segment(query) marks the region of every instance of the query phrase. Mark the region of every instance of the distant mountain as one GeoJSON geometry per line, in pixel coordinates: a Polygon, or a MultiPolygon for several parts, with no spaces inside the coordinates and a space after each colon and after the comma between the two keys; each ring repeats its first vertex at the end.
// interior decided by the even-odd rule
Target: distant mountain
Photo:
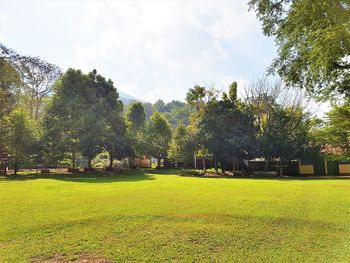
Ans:
{"type": "Polygon", "coordinates": [[[134,97],[128,94],[123,92],[123,91],[118,90],[120,100],[125,104],[127,104],[137,101],[141,101],[141,100],[134,97]]]}

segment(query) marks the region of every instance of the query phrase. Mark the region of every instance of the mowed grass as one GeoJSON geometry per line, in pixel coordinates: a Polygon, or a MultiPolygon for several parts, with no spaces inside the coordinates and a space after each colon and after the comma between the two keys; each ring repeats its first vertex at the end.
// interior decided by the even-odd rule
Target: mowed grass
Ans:
{"type": "Polygon", "coordinates": [[[39,179],[13,180],[0,180],[0,262],[27,262],[35,258],[51,258],[57,256],[63,256],[68,260],[85,253],[97,255],[116,262],[163,262],[167,261],[182,262],[350,262],[350,180],[237,179],[181,177],[172,172],[161,171],[157,173],[150,171],[134,171],[119,175],[100,176],[102,175],[71,178],[61,177],[39,179]]]}

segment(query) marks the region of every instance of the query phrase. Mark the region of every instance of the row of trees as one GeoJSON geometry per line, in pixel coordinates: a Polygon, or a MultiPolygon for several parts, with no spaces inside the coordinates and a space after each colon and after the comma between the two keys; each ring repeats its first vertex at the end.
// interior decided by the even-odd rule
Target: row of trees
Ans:
{"type": "Polygon", "coordinates": [[[323,153],[332,158],[348,159],[349,155],[349,120],[350,110],[348,102],[337,106],[328,114],[328,119],[324,122],[311,116],[305,109],[301,94],[287,89],[279,82],[271,83],[265,78],[255,81],[248,87],[244,98],[237,99],[237,83],[232,83],[227,93],[221,93],[214,89],[197,86],[188,91],[186,100],[191,110],[188,125],[181,123],[173,128],[161,113],[155,111],[148,120],[145,108],[141,102],[129,104],[126,114],[123,113],[123,105],[111,80],[107,80],[95,71],[85,74],[79,70],[69,69],[56,80],[50,90],[52,94],[46,98],[46,103],[39,115],[31,114],[31,107],[26,108],[26,104],[16,98],[23,96],[21,85],[25,85],[15,67],[8,60],[2,59],[2,66],[5,70],[1,76],[1,97],[4,107],[1,108],[2,148],[8,150],[13,157],[15,171],[21,161],[51,165],[69,158],[73,169],[76,165],[76,156],[81,155],[88,160],[88,168],[91,168],[92,160],[102,151],[108,152],[110,161],[108,168],[112,168],[113,160],[128,157],[152,156],[158,159],[158,167],[162,158],[168,158],[184,166],[192,161],[194,155],[213,159],[216,170],[220,166],[224,171],[229,167],[235,171],[238,159],[250,159],[261,156],[267,161],[273,159],[283,161],[299,158],[316,159],[323,153]]]}
{"type": "Polygon", "coordinates": [[[44,105],[50,94],[53,83],[57,80],[61,73],[60,69],[54,65],[35,57],[22,56],[0,44],[0,120],[0,151],[10,151],[16,171],[20,160],[24,162],[35,159],[39,150],[39,145],[36,143],[41,135],[39,127],[44,113],[44,105]]]}
{"type": "Polygon", "coordinates": [[[176,128],[170,147],[169,155],[176,160],[183,162],[195,153],[199,156],[211,156],[214,160],[216,171],[220,165],[223,170],[229,167],[236,171],[238,159],[250,159],[262,156],[265,160],[277,159],[281,161],[303,158],[313,159],[319,157],[319,146],[314,140],[310,132],[313,125],[313,119],[305,110],[301,96],[287,91],[279,82],[272,85],[264,78],[251,84],[248,88],[244,99],[237,99],[237,83],[235,82],[230,85],[228,93],[222,93],[220,99],[218,90],[197,86],[187,93],[187,101],[196,108],[196,112],[192,115],[191,123],[187,128],[181,125],[176,128]]]}

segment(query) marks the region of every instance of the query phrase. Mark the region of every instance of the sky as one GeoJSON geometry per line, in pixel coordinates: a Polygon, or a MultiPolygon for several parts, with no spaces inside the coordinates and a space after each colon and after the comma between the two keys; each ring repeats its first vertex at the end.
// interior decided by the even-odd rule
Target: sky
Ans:
{"type": "MultiPolygon", "coordinates": [[[[183,100],[188,89],[196,85],[213,86],[220,90],[226,90],[231,81],[237,81],[241,94],[248,82],[263,76],[276,54],[277,49],[273,40],[262,34],[261,25],[253,12],[248,12],[247,0],[222,0],[182,1],[177,0],[161,1],[86,1],[80,0],[42,1],[32,1],[0,0],[0,42],[24,55],[38,56],[47,61],[56,64],[66,71],[69,67],[82,69],[85,73],[94,69],[113,81],[117,89],[144,101],[154,102],[159,98],[167,102],[174,99],[183,100]]],[[[316,106],[314,110],[324,111],[328,108],[323,105],[320,107],[316,106]]]]}

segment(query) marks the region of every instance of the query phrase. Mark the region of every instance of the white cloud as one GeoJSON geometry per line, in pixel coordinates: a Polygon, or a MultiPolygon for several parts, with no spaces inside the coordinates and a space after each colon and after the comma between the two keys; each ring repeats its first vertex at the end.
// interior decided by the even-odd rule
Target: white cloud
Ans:
{"type": "Polygon", "coordinates": [[[3,42],[5,38],[4,35],[4,31],[6,19],[6,17],[5,13],[0,13],[0,42],[3,42]]]}
{"type": "Polygon", "coordinates": [[[85,3],[82,14],[73,21],[72,26],[78,34],[75,44],[75,54],[71,65],[86,70],[96,68],[120,84],[124,83],[121,89],[126,92],[136,92],[135,96],[145,100],[155,101],[161,96],[165,96],[171,99],[179,99],[184,98],[186,91],[196,82],[206,82],[222,85],[221,80],[222,75],[236,75],[232,66],[233,60],[238,61],[237,54],[233,55],[231,50],[245,50],[246,41],[259,27],[254,14],[247,12],[246,2],[228,1],[95,1],[85,3]],[[221,68],[223,64],[228,65],[223,73],[221,68]]]}

